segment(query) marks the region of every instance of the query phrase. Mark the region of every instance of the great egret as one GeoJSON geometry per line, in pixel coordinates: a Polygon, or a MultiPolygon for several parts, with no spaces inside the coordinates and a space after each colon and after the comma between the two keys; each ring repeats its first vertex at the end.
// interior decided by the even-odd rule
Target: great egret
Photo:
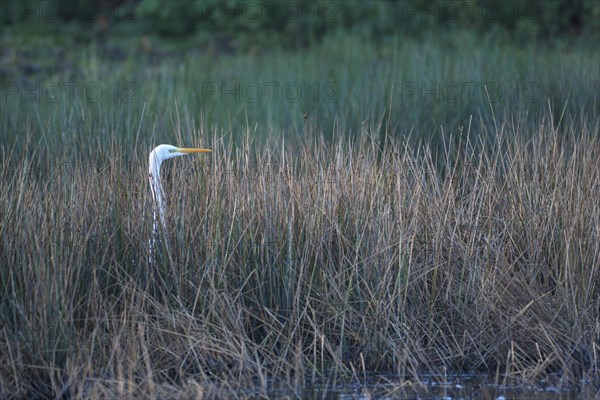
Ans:
{"type": "Polygon", "coordinates": [[[149,179],[153,197],[153,232],[150,241],[150,252],[149,263],[154,263],[155,240],[158,236],[158,226],[159,218],[165,237],[165,243],[168,249],[168,242],[166,238],[167,229],[165,219],[165,200],[163,188],[161,183],[160,170],[161,165],[164,160],[193,153],[207,153],[212,151],[210,149],[198,148],[179,148],[171,145],[161,144],[154,149],[150,154],[149,159],[149,179]]]}

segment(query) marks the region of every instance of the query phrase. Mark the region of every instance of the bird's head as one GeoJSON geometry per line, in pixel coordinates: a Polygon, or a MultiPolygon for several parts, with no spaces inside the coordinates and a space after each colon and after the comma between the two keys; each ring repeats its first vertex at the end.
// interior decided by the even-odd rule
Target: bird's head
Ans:
{"type": "Polygon", "coordinates": [[[170,145],[163,144],[156,147],[152,152],[157,162],[160,163],[165,160],[168,159],[193,153],[207,153],[212,151],[210,149],[198,148],[180,148],[170,145]]]}

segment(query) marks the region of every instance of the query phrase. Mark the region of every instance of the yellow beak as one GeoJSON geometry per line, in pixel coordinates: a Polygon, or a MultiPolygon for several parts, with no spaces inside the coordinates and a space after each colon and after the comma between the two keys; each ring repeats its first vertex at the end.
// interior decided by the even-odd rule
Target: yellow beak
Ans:
{"type": "Polygon", "coordinates": [[[183,153],[207,153],[212,151],[211,149],[197,148],[178,148],[177,151],[183,153]]]}

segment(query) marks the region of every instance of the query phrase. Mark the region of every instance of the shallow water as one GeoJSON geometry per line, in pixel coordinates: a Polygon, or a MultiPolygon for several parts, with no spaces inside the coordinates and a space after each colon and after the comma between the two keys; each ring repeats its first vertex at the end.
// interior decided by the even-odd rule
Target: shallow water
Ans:
{"type": "Polygon", "coordinates": [[[273,388],[269,392],[268,397],[280,399],[335,400],[413,399],[432,400],[469,400],[473,399],[508,400],[527,400],[531,399],[542,400],[588,400],[600,399],[600,392],[590,389],[584,392],[576,390],[564,391],[550,385],[541,383],[538,387],[523,388],[513,387],[491,383],[485,377],[473,375],[449,376],[425,376],[421,378],[421,385],[415,386],[408,381],[402,382],[389,376],[379,375],[373,375],[364,378],[362,383],[345,382],[341,383],[329,382],[315,382],[292,392],[288,389],[280,390],[273,388]]]}

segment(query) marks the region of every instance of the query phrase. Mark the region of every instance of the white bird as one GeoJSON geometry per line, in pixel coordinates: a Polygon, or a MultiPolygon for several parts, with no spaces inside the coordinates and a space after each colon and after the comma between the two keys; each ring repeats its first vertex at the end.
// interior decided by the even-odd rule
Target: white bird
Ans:
{"type": "Polygon", "coordinates": [[[149,263],[154,264],[154,253],[156,246],[155,242],[158,237],[158,226],[159,218],[165,237],[165,243],[168,249],[168,242],[166,239],[167,229],[165,219],[165,212],[166,206],[163,188],[161,183],[160,170],[161,165],[164,160],[193,153],[207,153],[212,151],[210,149],[198,148],[179,148],[171,145],[161,144],[154,149],[150,154],[149,159],[149,179],[153,197],[153,232],[150,241],[150,252],[149,263]]]}

